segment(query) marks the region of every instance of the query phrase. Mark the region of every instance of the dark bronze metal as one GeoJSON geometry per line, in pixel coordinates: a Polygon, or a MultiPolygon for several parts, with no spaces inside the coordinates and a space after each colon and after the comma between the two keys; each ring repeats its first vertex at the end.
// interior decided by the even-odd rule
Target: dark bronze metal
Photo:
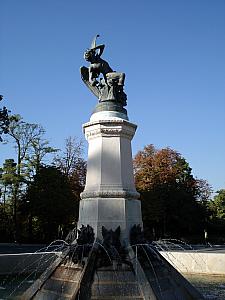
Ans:
{"type": "Polygon", "coordinates": [[[110,66],[107,61],[103,60],[101,56],[104,50],[105,46],[104,44],[96,45],[96,40],[99,35],[97,35],[94,39],[91,45],[91,48],[85,51],[84,56],[85,60],[89,62],[90,64],[88,68],[83,66],[80,70],[82,80],[91,91],[99,100],[99,102],[113,101],[121,106],[121,107],[126,106],[127,97],[123,90],[125,78],[125,73],[115,72],[110,66]],[[104,78],[98,78],[101,74],[104,78]]]}

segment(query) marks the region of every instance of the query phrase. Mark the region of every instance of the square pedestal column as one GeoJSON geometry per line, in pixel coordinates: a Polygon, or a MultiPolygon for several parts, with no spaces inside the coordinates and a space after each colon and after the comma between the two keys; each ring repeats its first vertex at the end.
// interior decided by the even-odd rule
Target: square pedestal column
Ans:
{"type": "Polygon", "coordinates": [[[90,199],[85,199],[80,202],[80,218],[79,223],[85,225],[90,225],[94,230],[95,234],[98,238],[102,240],[102,226],[106,227],[109,231],[109,229],[115,230],[119,225],[121,229],[121,241],[126,244],[130,243],[129,242],[129,234],[131,227],[135,224],[142,224],[141,215],[141,209],[139,200],[130,200],[122,198],[88,198],[90,199]]]}
{"type": "Polygon", "coordinates": [[[102,240],[102,226],[115,230],[119,225],[121,228],[121,240],[129,243],[129,231],[132,226],[140,224],[142,227],[141,204],[138,199],[140,194],[135,190],[133,171],[131,147],[131,140],[133,137],[136,129],[136,125],[131,123],[126,120],[119,118],[110,118],[102,120],[96,120],[83,125],[85,136],[89,143],[87,170],[86,183],[85,189],[81,196],[78,226],[85,225],[89,225],[93,227],[96,236],[102,240]]]}

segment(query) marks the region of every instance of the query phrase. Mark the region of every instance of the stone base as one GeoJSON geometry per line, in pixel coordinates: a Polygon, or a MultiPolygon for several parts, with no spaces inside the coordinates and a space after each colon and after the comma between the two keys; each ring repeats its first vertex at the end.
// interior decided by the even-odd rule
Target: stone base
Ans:
{"type": "Polygon", "coordinates": [[[111,229],[115,230],[119,225],[121,230],[121,242],[125,245],[129,245],[129,235],[131,227],[136,224],[136,225],[140,224],[142,226],[141,206],[141,202],[138,200],[133,200],[122,198],[88,198],[80,201],[80,205],[79,218],[78,229],[83,225],[90,225],[94,230],[96,237],[102,240],[102,226],[106,227],[109,231],[111,229]]]}

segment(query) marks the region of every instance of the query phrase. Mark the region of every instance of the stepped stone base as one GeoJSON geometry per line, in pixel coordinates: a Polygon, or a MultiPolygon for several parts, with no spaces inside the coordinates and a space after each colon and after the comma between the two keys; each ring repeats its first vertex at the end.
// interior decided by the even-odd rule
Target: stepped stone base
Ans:
{"type": "Polygon", "coordinates": [[[125,265],[120,266],[116,266],[116,268],[111,267],[105,267],[97,269],[94,275],[93,283],[91,289],[91,300],[98,300],[102,299],[107,300],[111,299],[118,300],[122,299],[137,300],[144,300],[144,298],[138,283],[135,276],[130,267],[125,265]]]}
{"type": "Polygon", "coordinates": [[[117,300],[128,299],[133,300],[204,300],[203,296],[180,274],[154,249],[149,245],[132,246],[135,250],[134,252],[130,246],[128,248],[129,253],[125,261],[112,259],[107,266],[99,266],[98,258],[101,262],[102,254],[97,250],[102,248],[97,244],[94,250],[90,253],[88,258],[83,260],[81,264],[75,264],[64,255],[60,264],[53,264],[53,268],[45,279],[37,279],[33,284],[19,299],[26,300],[34,299],[37,300],[70,300],[74,299],[87,300],[111,300],[109,299],[117,300]]]}

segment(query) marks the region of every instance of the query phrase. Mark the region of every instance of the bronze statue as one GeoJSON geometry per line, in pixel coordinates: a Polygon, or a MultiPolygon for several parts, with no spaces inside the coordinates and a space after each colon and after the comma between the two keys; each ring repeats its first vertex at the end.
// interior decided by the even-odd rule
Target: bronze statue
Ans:
{"type": "Polygon", "coordinates": [[[99,100],[99,102],[108,101],[112,101],[120,103],[124,106],[126,105],[126,101],[127,97],[123,90],[124,83],[125,79],[125,74],[113,71],[107,62],[101,58],[101,56],[104,50],[105,46],[104,44],[96,45],[96,40],[99,35],[97,35],[93,40],[92,44],[90,49],[86,50],[84,54],[84,57],[86,61],[90,62],[89,68],[81,67],[81,77],[84,82],[87,86],[94,94],[99,100]],[[101,73],[103,78],[98,79],[101,73]]]}

